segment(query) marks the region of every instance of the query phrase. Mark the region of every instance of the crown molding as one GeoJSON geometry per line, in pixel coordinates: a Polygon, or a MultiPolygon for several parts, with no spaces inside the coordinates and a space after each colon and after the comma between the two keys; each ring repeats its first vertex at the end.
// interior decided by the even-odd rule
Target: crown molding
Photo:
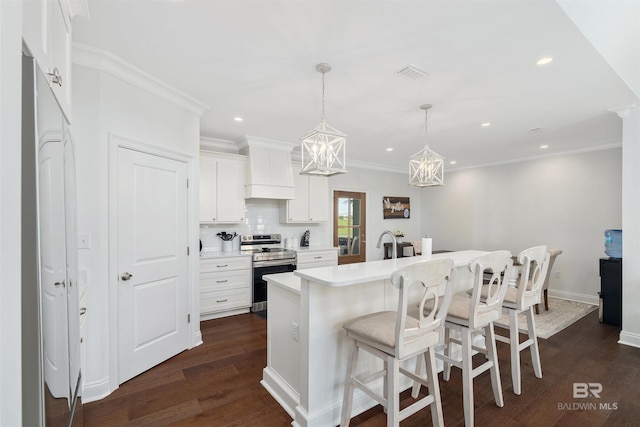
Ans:
{"type": "Polygon", "coordinates": [[[237,143],[238,147],[241,149],[248,147],[258,147],[278,150],[290,152],[297,146],[297,144],[288,142],[275,140],[271,139],[248,135],[244,135],[237,143]]]}
{"type": "Polygon", "coordinates": [[[608,111],[615,113],[621,118],[625,118],[631,110],[640,106],[640,104],[636,103],[633,103],[628,105],[619,107],[613,108],[608,109],[608,111]]]}
{"type": "Polygon", "coordinates": [[[128,83],[151,94],[174,104],[181,108],[201,116],[207,110],[211,107],[182,92],[159,79],[134,66],[107,51],[90,46],[78,43],[73,43],[72,63],[78,65],[99,70],[128,83]]]}
{"type": "Polygon", "coordinates": [[[216,138],[201,136],[200,139],[200,149],[204,151],[218,152],[222,152],[234,154],[239,154],[239,148],[237,143],[233,141],[216,138]]]}

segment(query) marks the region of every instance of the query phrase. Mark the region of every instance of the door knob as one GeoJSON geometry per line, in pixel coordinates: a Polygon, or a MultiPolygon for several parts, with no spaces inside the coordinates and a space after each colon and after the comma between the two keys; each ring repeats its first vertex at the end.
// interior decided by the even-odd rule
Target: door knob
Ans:
{"type": "Polygon", "coordinates": [[[126,272],[121,275],[121,279],[124,281],[130,280],[133,276],[130,273],[126,272]]]}
{"type": "Polygon", "coordinates": [[[61,282],[55,282],[54,285],[56,287],[60,287],[60,286],[64,288],[65,286],[65,282],[63,281],[61,282]]]}

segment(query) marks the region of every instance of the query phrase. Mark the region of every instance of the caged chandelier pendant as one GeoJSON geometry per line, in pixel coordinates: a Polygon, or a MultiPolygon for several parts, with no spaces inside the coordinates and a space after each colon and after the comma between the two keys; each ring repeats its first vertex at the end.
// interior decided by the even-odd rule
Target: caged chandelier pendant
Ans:
{"type": "Polygon", "coordinates": [[[419,107],[425,111],[425,147],[419,152],[410,157],[409,162],[409,184],[420,187],[437,186],[444,185],[443,176],[443,170],[444,158],[433,151],[429,149],[427,142],[427,126],[428,110],[433,106],[430,104],[425,104],[419,107]]]}
{"type": "Polygon", "coordinates": [[[316,71],[322,73],[322,112],[321,121],[319,125],[301,139],[302,168],[301,175],[317,175],[328,176],[341,173],[346,173],[346,135],[338,130],[326,124],[324,103],[325,95],[325,74],[332,69],[327,63],[321,63],[316,66],[316,71]]]}

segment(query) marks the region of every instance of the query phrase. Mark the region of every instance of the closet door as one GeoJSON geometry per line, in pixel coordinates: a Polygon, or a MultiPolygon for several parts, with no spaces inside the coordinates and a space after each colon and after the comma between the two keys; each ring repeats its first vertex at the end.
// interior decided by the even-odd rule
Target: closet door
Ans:
{"type": "Polygon", "coordinates": [[[63,152],[63,145],[59,133],[49,133],[41,143],[38,162],[39,168],[39,224],[41,289],[44,377],[45,383],[53,397],[70,399],[68,351],[66,256],[66,252],[63,152]]]}

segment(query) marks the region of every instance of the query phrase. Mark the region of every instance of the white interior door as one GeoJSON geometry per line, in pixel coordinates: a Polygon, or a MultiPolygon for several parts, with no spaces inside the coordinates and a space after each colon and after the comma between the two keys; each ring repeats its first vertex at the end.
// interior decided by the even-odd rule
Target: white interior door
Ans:
{"type": "Polygon", "coordinates": [[[118,240],[118,289],[119,383],[123,382],[156,365],[187,348],[188,343],[187,297],[188,293],[188,260],[187,256],[188,236],[188,222],[187,163],[125,148],[119,146],[118,153],[117,232],[118,240]]]}
{"type": "Polygon", "coordinates": [[[69,381],[67,313],[65,242],[65,215],[64,192],[63,153],[62,140],[49,140],[40,148],[38,157],[39,229],[42,319],[44,359],[44,373],[45,381],[52,395],[57,398],[70,398],[69,381]]]}

